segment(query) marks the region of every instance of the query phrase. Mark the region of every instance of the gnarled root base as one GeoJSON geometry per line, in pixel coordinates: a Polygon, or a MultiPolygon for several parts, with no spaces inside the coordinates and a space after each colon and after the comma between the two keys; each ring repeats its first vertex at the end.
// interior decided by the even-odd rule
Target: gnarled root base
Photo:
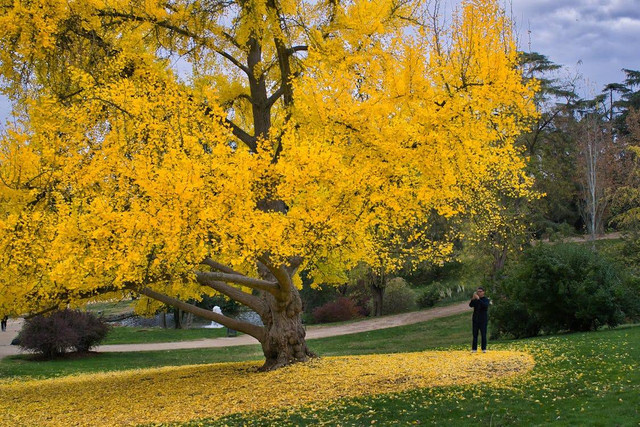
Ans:
{"type": "Polygon", "coordinates": [[[267,358],[262,366],[257,370],[264,372],[273,370],[296,363],[305,362],[312,358],[318,357],[312,352],[307,350],[303,357],[298,357],[294,358],[284,353],[284,352],[274,358],[267,358]]]}
{"type": "Polygon", "coordinates": [[[291,317],[280,314],[273,317],[276,321],[267,325],[267,333],[265,339],[261,344],[265,357],[265,363],[259,370],[266,371],[272,370],[295,363],[304,362],[316,356],[308,348],[305,339],[306,332],[303,327],[299,316],[293,316],[291,317]]]}

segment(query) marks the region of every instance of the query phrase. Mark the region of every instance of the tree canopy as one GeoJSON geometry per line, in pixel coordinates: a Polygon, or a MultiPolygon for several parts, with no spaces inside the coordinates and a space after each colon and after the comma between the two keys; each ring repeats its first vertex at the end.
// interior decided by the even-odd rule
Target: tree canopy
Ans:
{"type": "MultiPolygon", "coordinates": [[[[429,219],[436,215],[450,218],[481,212],[487,217],[501,196],[528,197],[531,181],[523,172],[524,160],[513,142],[535,115],[534,82],[524,82],[517,68],[518,58],[510,26],[496,0],[466,1],[449,21],[422,0],[333,1],[271,0],[186,0],[164,1],[94,0],[3,1],[0,11],[0,64],[6,92],[17,102],[16,119],[2,138],[0,153],[0,312],[23,313],[125,291],[136,292],[195,313],[253,335],[265,345],[271,330],[287,330],[274,319],[280,314],[299,323],[298,272],[305,267],[317,281],[330,281],[337,271],[386,255],[385,246],[399,239],[419,259],[435,260],[450,253],[454,234],[432,236],[429,219]],[[247,326],[224,316],[204,313],[183,302],[218,291],[258,311],[266,327],[247,326]]],[[[298,346],[286,357],[302,360],[307,352],[299,324],[294,338],[278,333],[275,342],[298,346]]]]}

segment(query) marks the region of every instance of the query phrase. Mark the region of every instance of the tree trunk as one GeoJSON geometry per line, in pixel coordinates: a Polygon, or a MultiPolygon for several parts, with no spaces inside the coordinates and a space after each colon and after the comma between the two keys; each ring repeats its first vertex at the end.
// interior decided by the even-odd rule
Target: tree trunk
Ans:
{"type": "Polygon", "coordinates": [[[383,301],[384,293],[385,288],[374,283],[371,287],[373,296],[373,316],[376,317],[382,316],[383,301]]]}
{"type": "Polygon", "coordinates": [[[188,312],[185,313],[185,318],[182,323],[183,329],[191,329],[192,324],[193,320],[193,314],[188,312]]]}
{"type": "Polygon", "coordinates": [[[174,328],[177,329],[182,329],[182,310],[178,309],[180,308],[175,308],[174,313],[174,328]]]}
{"type": "Polygon", "coordinates": [[[492,274],[491,272],[492,283],[496,283],[498,279],[499,274],[503,269],[505,265],[507,258],[508,252],[508,248],[507,244],[503,244],[501,249],[494,248],[493,253],[492,274]]]}
{"type": "Polygon", "coordinates": [[[264,299],[267,309],[261,317],[264,324],[265,334],[261,344],[266,361],[260,370],[265,371],[272,370],[296,362],[303,362],[315,356],[308,348],[305,340],[306,332],[302,324],[302,302],[298,290],[292,287],[288,301],[280,301],[270,294],[265,292],[264,299]]]}
{"type": "Polygon", "coordinates": [[[373,316],[382,316],[384,295],[385,290],[386,286],[386,275],[384,266],[381,260],[378,270],[379,272],[377,275],[372,267],[369,273],[369,280],[373,296],[373,316]]]}

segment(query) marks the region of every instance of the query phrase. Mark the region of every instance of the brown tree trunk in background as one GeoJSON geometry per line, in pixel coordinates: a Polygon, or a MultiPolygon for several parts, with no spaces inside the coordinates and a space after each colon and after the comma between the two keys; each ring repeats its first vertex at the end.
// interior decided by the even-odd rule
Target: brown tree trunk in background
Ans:
{"type": "Polygon", "coordinates": [[[369,272],[369,280],[373,296],[373,316],[382,316],[383,308],[384,294],[386,286],[386,276],[384,267],[380,267],[377,275],[373,269],[369,272]]]}
{"type": "Polygon", "coordinates": [[[182,314],[182,310],[178,309],[180,308],[175,308],[174,313],[174,328],[177,329],[182,329],[182,318],[181,320],[182,314]]]}
{"type": "Polygon", "coordinates": [[[191,329],[192,324],[193,320],[193,314],[188,312],[185,312],[185,318],[182,323],[183,329],[191,329]]]}
{"type": "Polygon", "coordinates": [[[500,272],[504,267],[507,259],[508,251],[508,245],[504,243],[502,249],[494,248],[493,253],[492,273],[491,275],[493,284],[497,282],[498,276],[500,272]]]}
{"type": "Polygon", "coordinates": [[[373,296],[373,307],[372,314],[377,317],[382,315],[383,300],[384,294],[384,287],[379,286],[374,283],[371,287],[372,292],[373,296]]]}

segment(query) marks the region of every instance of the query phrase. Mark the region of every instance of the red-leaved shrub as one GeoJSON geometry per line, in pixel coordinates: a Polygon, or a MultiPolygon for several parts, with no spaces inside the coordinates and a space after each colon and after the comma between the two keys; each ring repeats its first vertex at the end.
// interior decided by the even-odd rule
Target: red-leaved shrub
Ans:
{"type": "Polygon", "coordinates": [[[318,323],[326,323],[350,320],[360,316],[359,310],[355,303],[350,299],[345,297],[341,297],[333,301],[327,303],[313,310],[313,314],[314,320],[318,323]]]}
{"type": "Polygon", "coordinates": [[[19,346],[26,350],[39,353],[46,358],[53,358],[73,349],[79,352],[85,352],[96,345],[106,337],[110,327],[102,320],[90,313],[73,310],[63,310],[54,312],[47,316],[40,315],[26,321],[19,334],[19,346]]]}

